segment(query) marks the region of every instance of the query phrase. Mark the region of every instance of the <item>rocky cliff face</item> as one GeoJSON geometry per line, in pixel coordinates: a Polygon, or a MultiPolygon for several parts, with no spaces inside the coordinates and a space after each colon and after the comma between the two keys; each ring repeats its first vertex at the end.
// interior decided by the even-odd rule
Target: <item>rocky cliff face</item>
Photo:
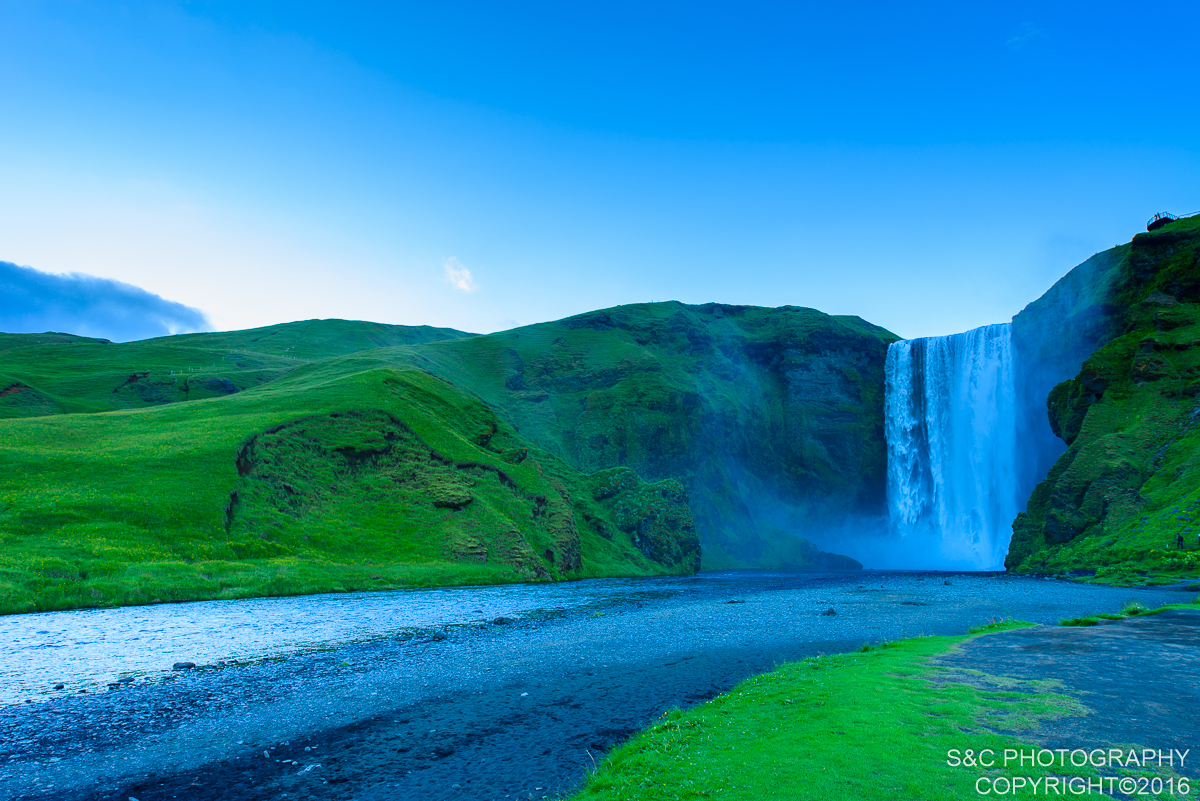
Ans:
{"type": "Polygon", "coordinates": [[[1086,359],[1076,376],[1053,387],[1047,405],[1051,429],[1068,446],[1030,497],[1027,513],[1017,518],[1006,566],[1020,570],[1087,568],[1119,569],[1120,565],[1170,569],[1189,557],[1175,550],[1178,535],[1184,535],[1186,545],[1197,545],[1190,514],[1200,491],[1200,429],[1198,425],[1200,388],[1200,218],[1189,218],[1134,238],[1130,244],[1102,254],[1104,282],[1097,282],[1091,313],[1095,321],[1092,330],[1108,341],[1086,359]]]}
{"type": "Polygon", "coordinates": [[[800,567],[832,569],[858,566],[852,560],[819,550],[812,541],[836,551],[825,536],[857,519],[884,515],[886,452],[883,434],[883,368],[887,344],[897,337],[856,317],[834,317],[809,309],[661,303],[619,307],[473,339],[432,344],[410,349],[414,363],[480,396],[527,439],[586,473],[625,466],[648,481],[677,480],[687,491],[707,570],[732,567],[800,567]]]}
{"type": "Polygon", "coordinates": [[[1012,331],[1016,385],[1017,437],[1021,447],[1018,456],[1017,496],[1023,503],[1066,449],[1064,442],[1047,424],[1046,398],[1055,386],[1076,374],[1085,360],[1098,348],[1119,333],[1119,311],[1113,296],[1117,273],[1126,248],[1118,247],[1094,256],[1068,273],[1040,298],[1030,304],[1013,319],[1012,331]]]}

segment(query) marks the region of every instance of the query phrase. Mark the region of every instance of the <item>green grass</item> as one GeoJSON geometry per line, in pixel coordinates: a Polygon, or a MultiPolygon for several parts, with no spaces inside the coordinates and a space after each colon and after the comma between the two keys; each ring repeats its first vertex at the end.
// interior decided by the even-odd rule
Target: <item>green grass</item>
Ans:
{"type": "Polygon", "coordinates": [[[699,566],[698,536],[708,536],[707,566],[824,566],[829,558],[736,499],[789,497],[798,528],[863,503],[884,465],[880,412],[883,352],[894,336],[855,317],[831,317],[812,310],[659,303],[622,307],[484,337],[454,331],[336,320],[306,321],[237,332],[193,334],[120,344],[60,334],[0,336],[0,612],[448,583],[471,583],[693,572],[699,566]],[[788,376],[814,368],[845,396],[794,403],[788,376]]]}
{"type": "Polygon", "coordinates": [[[452,329],[423,326],[392,325],[362,321],[329,319],[300,321],[238,331],[189,334],[147,340],[146,344],[168,343],[181,346],[277,355],[303,361],[312,361],[347,355],[371,349],[468,338],[476,335],[452,329]]]}
{"type": "Polygon", "coordinates": [[[1199,524],[1195,516],[1200,513],[1200,301],[1200,216],[1175,222],[1151,234],[1139,234],[1130,245],[1114,249],[1115,279],[1110,300],[1118,335],[1087,358],[1078,376],[1055,387],[1048,398],[1052,421],[1070,446],[1029,498],[1028,513],[1018,517],[1006,565],[1019,571],[1056,573],[1080,567],[1097,569],[1093,582],[1124,586],[1166,584],[1200,575],[1199,524]]]}
{"type": "Polygon", "coordinates": [[[1070,768],[985,768],[948,765],[950,752],[1032,748],[1033,744],[996,731],[1021,731],[1038,722],[1086,711],[1051,682],[1025,682],[939,666],[934,660],[971,637],[995,635],[1030,624],[1007,622],[994,624],[965,637],[925,637],[870,647],[857,653],[811,658],[741,682],[731,691],[686,712],[673,711],[604,758],[576,798],[644,801],[705,798],[754,801],[762,799],[958,799],[976,797],[977,778],[1089,775],[1070,768]]]}
{"type": "MultiPolygon", "coordinates": [[[[648,479],[677,478],[688,488],[703,544],[705,569],[820,566],[821,553],[793,533],[841,523],[865,510],[874,515],[882,510],[886,452],[882,429],[883,367],[887,344],[899,337],[853,316],[829,316],[814,309],[668,303],[631,304],[486,336],[376,353],[377,358],[397,358],[439,376],[482,399],[532,443],[584,473],[625,465],[648,479]],[[820,391],[805,392],[809,382],[820,391]]],[[[853,567],[843,556],[824,567],[853,567]]]]}
{"type": "MultiPolygon", "coordinates": [[[[601,502],[591,496],[596,477],[581,475],[549,455],[530,449],[482,403],[420,370],[379,368],[353,357],[308,366],[257,388],[224,397],[100,414],[67,414],[0,421],[0,613],[83,607],[394,587],[691,572],[692,565],[659,563],[646,556],[611,508],[625,493],[601,502]],[[302,428],[337,427],[336,420],[377,420],[386,415],[407,431],[410,463],[399,453],[353,455],[390,431],[376,424],[294,439],[302,451],[289,462],[239,474],[238,455],[278,427],[306,420],[302,428]],[[302,464],[313,472],[314,486],[298,488],[309,506],[301,509],[280,508],[273,493],[302,464]],[[438,480],[459,481],[473,497],[460,511],[437,506],[438,480]],[[575,550],[577,566],[562,562],[563,548],[575,550]],[[235,491],[245,502],[230,504],[235,491]]],[[[650,492],[656,504],[632,521],[664,515],[671,489],[665,484],[650,492]]]]}
{"type": "Polygon", "coordinates": [[[1061,620],[1058,625],[1067,627],[1092,626],[1097,625],[1102,621],[1117,621],[1130,617],[1157,613],[1169,608],[1186,608],[1188,605],[1166,607],[1150,610],[1138,601],[1130,601],[1125,604],[1120,613],[1102,613],[1095,615],[1061,620]]]}
{"type": "Polygon", "coordinates": [[[0,394],[0,419],[66,413],[107,411],[216,397],[259,386],[309,362],[376,348],[471,336],[451,329],[386,325],[359,321],[324,320],[298,322],[242,331],[183,335],[123,343],[57,334],[23,335],[0,334],[0,394]]]}

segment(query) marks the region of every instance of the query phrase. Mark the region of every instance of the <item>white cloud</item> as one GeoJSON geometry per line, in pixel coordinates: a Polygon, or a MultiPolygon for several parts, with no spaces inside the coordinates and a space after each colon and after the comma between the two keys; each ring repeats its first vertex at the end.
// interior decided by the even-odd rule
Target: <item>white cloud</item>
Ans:
{"type": "Polygon", "coordinates": [[[1006,42],[1007,46],[1015,50],[1025,49],[1039,43],[1047,37],[1047,32],[1043,29],[1037,27],[1029,23],[1025,23],[1020,26],[1006,42]]]}
{"type": "Polygon", "coordinates": [[[83,274],[52,275],[0,260],[0,330],[13,333],[36,333],[44,331],[57,331],[95,337],[102,337],[122,342],[187,332],[211,330],[211,324],[201,311],[162,298],[133,285],[83,274]]]}
{"type": "Polygon", "coordinates": [[[443,261],[445,280],[459,290],[468,293],[475,292],[478,288],[470,271],[465,267],[454,257],[449,257],[443,261]]]}

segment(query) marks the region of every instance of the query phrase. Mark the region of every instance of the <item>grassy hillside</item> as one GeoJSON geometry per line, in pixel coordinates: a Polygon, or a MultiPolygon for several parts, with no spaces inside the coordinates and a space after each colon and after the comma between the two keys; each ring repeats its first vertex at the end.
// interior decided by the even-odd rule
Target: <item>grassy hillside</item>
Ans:
{"type": "Polygon", "coordinates": [[[224,334],[197,334],[120,344],[63,335],[0,337],[0,611],[401,586],[693,572],[704,567],[853,568],[858,564],[803,540],[883,512],[882,365],[890,333],[852,317],[831,317],[810,309],[661,303],[621,307],[493,335],[337,321],[310,321],[224,334]]]}
{"type": "Polygon", "coordinates": [[[1007,566],[1021,571],[1099,568],[1102,577],[1128,577],[1140,572],[1194,572],[1198,564],[1197,539],[1200,527],[1192,522],[1200,497],[1200,429],[1196,424],[1200,408],[1200,217],[1191,217],[1134,238],[1132,242],[1106,254],[1112,278],[1107,290],[1114,337],[1089,357],[1076,377],[1055,387],[1048,400],[1051,425],[1069,447],[1031,496],[1028,511],[1016,520],[1007,566]],[[1176,548],[1179,534],[1184,535],[1185,551],[1176,548]]]}
{"type": "Polygon", "coordinates": [[[483,403],[418,370],[374,368],[352,357],[295,372],[263,386],[223,397],[98,414],[59,415],[0,420],[0,612],[148,602],[457,583],[480,583],[604,575],[641,575],[695,571],[699,554],[683,488],[675,481],[648,484],[626,471],[584,475],[527,445],[483,403]]]}
{"type": "Polygon", "coordinates": [[[477,335],[452,329],[423,326],[392,325],[362,321],[329,319],[292,322],[239,331],[189,334],[146,340],[147,343],[160,343],[220,350],[235,350],[289,357],[302,360],[318,360],[376,348],[467,338],[477,335]]]}
{"type": "Polygon", "coordinates": [[[181,335],[121,344],[62,334],[13,335],[0,333],[0,419],[62,413],[111,411],[233,394],[277,378],[304,362],[379,347],[472,336],[452,329],[385,325],[359,321],[313,320],[232,332],[181,335]]]}
{"type": "Polygon", "coordinates": [[[887,344],[898,337],[856,317],[833,317],[805,307],[768,308],[711,304],[691,306],[672,302],[624,306],[472,339],[441,342],[402,351],[404,359],[480,397],[529,440],[584,473],[624,465],[651,481],[674,477],[687,487],[703,549],[705,569],[740,567],[801,567],[835,569],[858,566],[851,559],[823,553],[802,537],[836,544],[836,534],[860,519],[884,515],[883,366],[887,344]]]}

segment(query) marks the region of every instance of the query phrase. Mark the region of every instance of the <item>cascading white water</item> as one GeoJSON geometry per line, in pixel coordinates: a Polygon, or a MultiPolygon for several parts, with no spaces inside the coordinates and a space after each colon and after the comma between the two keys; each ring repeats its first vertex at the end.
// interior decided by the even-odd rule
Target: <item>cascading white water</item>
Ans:
{"type": "Polygon", "coordinates": [[[900,341],[889,346],[886,359],[885,428],[888,450],[887,494],[890,526],[905,542],[908,564],[934,568],[1001,569],[1011,535],[1011,524],[1017,512],[1016,412],[1011,324],[999,324],[948,336],[900,341]]]}

